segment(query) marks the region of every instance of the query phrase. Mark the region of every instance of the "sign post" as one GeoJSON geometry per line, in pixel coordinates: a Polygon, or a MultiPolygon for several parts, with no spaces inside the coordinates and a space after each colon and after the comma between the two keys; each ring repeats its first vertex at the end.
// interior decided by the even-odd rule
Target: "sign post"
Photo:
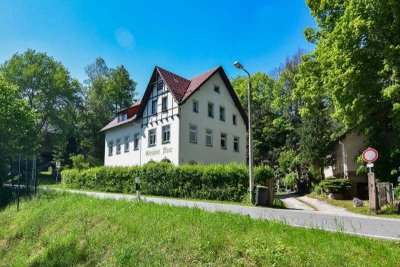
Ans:
{"type": "Polygon", "coordinates": [[[374,163],[377,159],[379,155],[377,151],[373,148],[368,148],[362,153],[362,157],[365,162],[367,162],[368,172],[368,180],[369,196],[370,208],[373,213],[375,213],[380,210],[379,209],[379,205],[378,201],[377,194],[376,180],[374,172],[372,170],[374,163]]]}
{"type": "Polygon", "coordinates": [[[138,175],[135,180],[136,192],[137,201],[138,200],[140,200],[140,178],[138,175]]]}
{"type": "Polygon", "coordinates": [[[56,177],[56,183],[60,182],[58,181],[59,175],[59,171],[61,167],[61,162],[60,161],[56,161],[56,172],[57,170],[56,177]]]}

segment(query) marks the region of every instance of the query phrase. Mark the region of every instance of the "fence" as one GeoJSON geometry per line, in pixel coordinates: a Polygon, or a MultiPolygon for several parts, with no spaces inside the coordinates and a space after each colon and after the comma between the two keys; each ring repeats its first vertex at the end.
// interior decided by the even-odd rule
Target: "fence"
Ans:
{"type": "Polygon", "coordinates": [[[377,183],[378,199],[380,208],[381,206],[387,205],[392,206],[394,203],[394,196],[393,183],[383,182],[381,183],[377,183]]]}

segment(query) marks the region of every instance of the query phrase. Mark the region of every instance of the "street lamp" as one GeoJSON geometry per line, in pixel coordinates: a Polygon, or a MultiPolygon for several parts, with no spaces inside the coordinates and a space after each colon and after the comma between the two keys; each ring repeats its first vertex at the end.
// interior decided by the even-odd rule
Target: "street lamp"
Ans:
{"type": "Polygon", "coordinates": [[[235,67],[244,71],[248,76],[248,130],[249,152],[249,178],[250,196],[250,200],[253,205],[254,203],[254,179],[253,158],[253,146],[252,125],[252,90],[251,77],[250,73],[246,70],[240,62],[236,61],[233,63],[235,67]]]}

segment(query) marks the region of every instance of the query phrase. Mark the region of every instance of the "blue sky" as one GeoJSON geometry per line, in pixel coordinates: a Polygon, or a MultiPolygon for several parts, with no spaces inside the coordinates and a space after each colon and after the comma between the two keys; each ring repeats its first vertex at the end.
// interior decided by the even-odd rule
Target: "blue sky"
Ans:
{"type": "Polygon", "coordinates": [[[73,76],[82,81],[86,78],[84,67],[93,62],[99,56],[104,58],[108,66],[113,67],[123,64],[138,83],[138,90],[141,94],[156,64],[187,78],[201,73],[218,65],[222,65],[230,78],[240,74],[232,65],[233,61],[240,60],[250,72],[264,71],[270,72],[300,48],[310,52],[314,47],[307,43],[303,36],[304,28],[316,25],[304,0],[264,0],[226,0],[158,1],[152,0],[130,1],[30,1],[2,0],[0,4],[0,62],[4,62],[16,52],[22,52],[29,48],[48,53],[67,67],[73,76]]]}

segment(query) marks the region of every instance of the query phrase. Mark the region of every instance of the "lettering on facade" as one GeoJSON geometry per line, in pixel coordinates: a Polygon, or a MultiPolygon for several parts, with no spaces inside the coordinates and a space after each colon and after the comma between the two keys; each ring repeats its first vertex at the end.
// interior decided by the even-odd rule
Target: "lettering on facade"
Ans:
{"type": "Polygon", "coordinates": [[[156,156],[156,155],[172,153],[173,149],[172,147],[163,147],[162,151],[161,149],[152,150],[148,150],[145,152],[145,156],[156,156]]]}

